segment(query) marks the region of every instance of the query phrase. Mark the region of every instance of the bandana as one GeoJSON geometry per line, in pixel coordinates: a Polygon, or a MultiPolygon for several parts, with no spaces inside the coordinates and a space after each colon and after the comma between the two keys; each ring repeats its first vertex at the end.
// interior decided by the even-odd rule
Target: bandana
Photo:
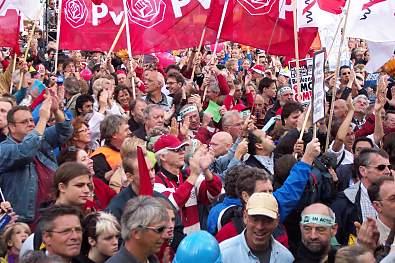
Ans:
{"type": "Polygon", "coordinates": [[[309,224],[315,224],[328,227],[335,225],[334,219],[328,216],[321,215],[317,214],[309,214],[303,216],[300,222],[300,224],[304,225],[309,224]]]}
{"type": "Polygon", "coordinates": [[[278,90],[278,95],[280,96],[287,92],[291,92],[293,93],[292,89],[290,88],[292,87],[286,86],[282,87],[278,90]]]}

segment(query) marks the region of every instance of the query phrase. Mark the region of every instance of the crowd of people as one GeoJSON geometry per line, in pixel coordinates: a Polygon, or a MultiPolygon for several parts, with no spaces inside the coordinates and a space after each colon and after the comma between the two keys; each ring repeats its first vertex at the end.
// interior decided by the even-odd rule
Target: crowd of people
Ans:
{"type": "Polygon", "coordinates": [[[0,147],[1,227],[0,262],[110,262],[208,262],[329,262],[346,263],[395,262],[395,182],[393,176],[395,165],[395,80],[385,73],[377,73],[374,81],[364,68],[370,56],[364,40],[349,39],[350,64],[340,66],[339,75],[325,68],[326,101],[324,118],[317,123],[315,133],[307,105],[300,103],[284,57],[270,55],[261,50],[227,42],[215,55],[208,48],[173,51],[174,62],[169,64],[151,54],[129,58],[124,50],[109,54],[103,52],[61,51],[56,65],[54,43],[42,41],[42,32],[37,30],[27,52],[27,57],[19,56],[14,66],[12,52],[1,52],[0,96],[0,147]],[[143,189],[148,184],[153,193],[147,196],[143,189]],[[331,127],[329,123],[331,105],[334,109],[331,127]],[[139,159],[139,148],[144,154],[139,159]]]}

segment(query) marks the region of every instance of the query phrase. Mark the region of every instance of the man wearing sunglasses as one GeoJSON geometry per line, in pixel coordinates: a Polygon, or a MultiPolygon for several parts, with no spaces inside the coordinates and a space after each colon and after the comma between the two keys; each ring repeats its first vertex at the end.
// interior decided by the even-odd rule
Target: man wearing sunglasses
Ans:
{"type": "Polygon", "coordinates": [[[377,213],[373,206],[368,194],[367,189],[381,178],[391,176],[391,167],[388,154],[384,150],[371,148],[373,149],[362,149],[354,164],[357,174],[361,181],[351,186],[339,194],[331,206],[336,215],[342,215],[337,218],[339,227],[337,235],[337,239],[340,244],[345,245],[356,238],[356,230],[353,222],[358,222],[363,223],[368,217],[373,218],[377,217],[377,213]]]}
{"type": "Polygon", "coordinates": [[[121,233],[124,244],[118,252],[108,260],[105,262],[110,263],[121,263],[125,262],[134,263],[144,262],[151,263],[158,262],[157,258],[154,255],[159,252],[166,236],[167,225],[169,218],[167,211],[160,201],[153,197],[145,196],[140,196],[130,200],[126,205],[121,221],[122,232],[121,233]]]}
{"type": "Polygon", "coordinates": [[[209,170],[209,165],[214,161],[214,156],[207,149],[202,147],[195,152],[193,156],[189,161],[189,169],[182,170],[185,164],[185,157],[187,142],[181,142],[175,135],[162,135],[155,143],[153,147],[159,166],[159,171],[156,175],[155,179],[154,190],[161,193],[166,196],[177,209],[182,217],[182,222],[184,226],[184,233],[187,234],[200,229],[200,224],[198,204],[208,205],[220,194],[222,186],[221,180],[209,170]]]}

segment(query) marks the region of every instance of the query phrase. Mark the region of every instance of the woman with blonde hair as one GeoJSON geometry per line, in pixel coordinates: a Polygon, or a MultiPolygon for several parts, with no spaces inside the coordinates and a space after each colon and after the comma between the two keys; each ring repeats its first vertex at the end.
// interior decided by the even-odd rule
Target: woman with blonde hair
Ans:
{"type": "Polygon", "coordinates": [[[79,262],[96,263],[102,263],[104,262],[118,251],[118,241],[120,236],[120,232],[121,228],[116,218],[112,215],[108,213],[102,212],[96,212],[98,213],[93,213],[86,216],[82,224],[84,230],[82,243],[81,250],[81,254],[78,258],[79,262]]]}
{"type": "Polygon", "coordinates": [[[18,222],[11,225],[7,226],[2,236],[3,241],[7,251],[5,256],[0,258],[0,263],[18,263],[20,251],[22,244],[27,238],[31,233],[29,226],[24,223],[18,222]]]}

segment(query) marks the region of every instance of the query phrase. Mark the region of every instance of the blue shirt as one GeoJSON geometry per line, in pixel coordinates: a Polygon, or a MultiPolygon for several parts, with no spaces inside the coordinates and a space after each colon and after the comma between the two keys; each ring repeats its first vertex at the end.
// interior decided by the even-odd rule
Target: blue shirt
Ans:
{"type": "MultiPolygon", "coordinates": [[[[258,257],[254,255],[250,248],[248,247],[245,236],[245,229],[241,234],[230,239],[224,241],[220,243],[220,248],[222,256],[222,263],[231,263],[235,262],[250,263],[248,262],[255,263],[260,262],[258,257]]],[[[270,263],[290,263],[294,261],[294,258],[290,251],[272,237],[271,238],[271,248],[270,263]]]]}

